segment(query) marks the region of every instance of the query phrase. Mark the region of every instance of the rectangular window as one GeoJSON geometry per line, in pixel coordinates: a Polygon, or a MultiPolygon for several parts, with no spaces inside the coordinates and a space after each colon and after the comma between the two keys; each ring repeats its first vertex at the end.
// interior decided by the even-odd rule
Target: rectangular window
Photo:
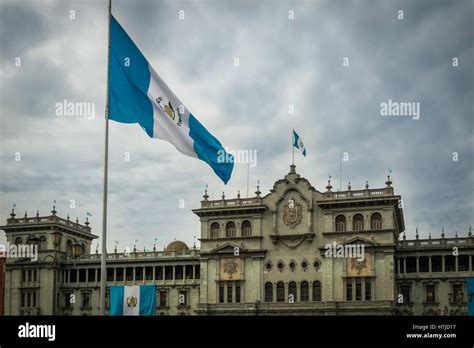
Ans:
{"type": "Polygon", "coordinates": [[[236,296],[235,301],[236,303],[240,303],[241,301],[241,291],[240,282],[236,282],[235,285],[235,293],[236,291],[235,298],[236,296]]]}
{"type": "Polygon", "coordinates": [[[224,283],[221,282],[219,285],[219,303],[224,303],[224,283]]]}
{"type": "Polygon", "coordinates": [[[360,278],[356,278],[356,301],[360,301],[362,298],[362,283],[360,278]]]}
{"type": "Polygon", "coordinates": [[[135,270],[135,281],[143,281],[143,267],[136,267],[135,270]]]}
{"type": "Polygon", "coordinates": [[[21,306],[22,308],[26,306],[26,295],[27,294],[23,293],[21,295],[21,306]]]}
{"type": "Polygon", "coordinates": [[[65,292],[64,299],[64,304],[65,308],[71,308],[72,306],[72,301],[71,303],[72,296],[73,294],[69,292],[67,292],[66,294],[65,292]]]}
{"type": "Polygon", "coordinates": [[[156,266],[155,269],[155,280],[163,280],[163,267],[161,266],[156,266]]]}
{"type": "Polygon", "coordinates": [[[77,270],[73,269],[71,270],[70,271],[70,275],[71,283],[76,283],[77,281],[77,270]]]}
{"type": "Polygon", "coordinates": [[[37,298],[36,300],[37,295],[36,292],[34,293],[32,293],[32,307],[36,307],[37,303],[37,298]]]}
{"type": "Polygon", "coordinates": [[[463,289],[463,285],[461,284],[453,284],[452,289],[453,287],[453,293],[452,302],[462,302],[464,299],[463,289]]]}
{"type": "Polygon", "coordinates": [[[159,303],[160,307],[167,307],[167,292],[165,291],[160,291],[160,301],[159,303]]]}
{"type": "Polygon", "coordinates": [[[116,280],[117,282],[121,281],[120,282],[124,281],[124,269],[122,268],[117,268],[116,271],[116,280]]]}
{"type": "Polygon", "coordinates": [[[346,300],[348,301],[352,301],[352,279],[346,279],[346,300]]]}
{"type": "Polygon", "coordinates": [[[435,297],[435,285],[426,285],[426,302],[428,303],[432,303],[436,302],[435,297]]]}
{"type": "Polygon", "coordinates": [[[79,269],[79,282],[86,282],[86,270],[84,269],[79,269]]]}
{"type": "Polygon", "coordinates": [[[126,276],[126,281],[133,281],[133,268],[129,267],[128,268],[127,266],[125,274],[126,272],[125,278],[126,276]]]}
{"type": "Polygon", "coordinates": [[[400,293],[402,296],[403,304],[409,304],[410,302],[410,286],[408,285],[403,285],[401,286],[400,287],[400,293]]]}
{"type": "Polygon", "coordinates": [[[371,299],[371,279],[366,279],[365,282],[365,299],[366,301],[370,301],[371,299]]]}
{"type": "Polygon", "coordinates": [[[37,280],[37,270],[33,270],[33,281],[36,282],[37,280]]]}
{"type": "Polygon", "coordinates": [[[185,290],[180,290],[179,293],[178,298],[178,302],[179,306],[188,306],[188,292],[185,290]]]}
{"type": "MultiPolygon", "coordinates": [[[[114,269],[112,268],[107,268],[107,276],[106,278],[108,282],[112,282],[114,279],[114,269]]],[[[90,274],[91,270],[89,270],[89,278],[90,278],[90,274]]],[[[89,280],[89,281],[90,282],[92,280],[89,280]]]]}
{"type": "Polygon", "coordinates": [[[227,284],[227,303],[232,303],[233,301],[233,293],[232,284],[233,283],[229,282],[227,284]]]}
{"type": "Polygon", "coordinates": [[[32,274],[32,270],[28,270],[28,277],[27,281],[30,282],[33,280],[32,274]]]}
{"type": "Polygon", "coordinates": [[[82,295],[82,308],[89,308],[91,307],[90,298],[91,295],[90,292],[83,292],[82,295]]]}
{"type": "Polygon", "coordinates": [[[26,270],[22,270],[21,275],[21,280],[22,282],[26,282],[27,275],[26,272],[27,274],[26,270]]]}

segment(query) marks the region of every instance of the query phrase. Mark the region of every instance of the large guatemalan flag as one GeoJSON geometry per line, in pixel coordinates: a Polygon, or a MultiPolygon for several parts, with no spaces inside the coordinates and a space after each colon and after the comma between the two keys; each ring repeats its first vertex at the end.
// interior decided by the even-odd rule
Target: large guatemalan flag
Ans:
{"type": "Polygon", "coordinates": [[[111,15],[110,30],[109,92],[109,119],[124,123],[139,123],[150,137],[165,140],[171,143],[182,153],[189,156],[198,158],[209,164],[217,175],[226,183],[230,179],[233,168],[233,157],[226,153],[220,142],[193,116],[154,70],[128,35],[115,18],[111,15]]]}
{"type": "Polygon", "coordinates": [[[306,149],[299,135],[293,130],[293,147],[294,147],[300,150],[301,153],[305,156],[306,156],[306,149]]]}
{"type": "Polygon", "coordinates": [[[142,285],[140,286],[110,286],[110,315],[113,316],[139,315],[144,316],[151,316],[155,315],[156,301],[156,285],[142,285]]]}

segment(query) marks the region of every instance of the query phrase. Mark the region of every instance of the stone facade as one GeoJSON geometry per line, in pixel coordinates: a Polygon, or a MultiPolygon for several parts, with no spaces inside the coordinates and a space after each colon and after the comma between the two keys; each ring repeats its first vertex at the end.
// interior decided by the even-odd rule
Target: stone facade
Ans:
{"type": "MultiPolygon", "coordinates": [[[[201,219],[201,248],[190,248],[180,241],[171,242],[164,251],[132,251],[127,254],[115,251],[107,255],[107,284],[112,285],[157,284],[157,315],[346,315],[359,314],[380,315],[403,314],[465,314],[467,306],[466,278],[473,275],[474,238],[469,230],[468,238],[452,238],[407,240],[399,237],[405,229],[400,195],[396,196],[389,177],[383,188],[370,189],[367,182],[365,189],[334,192],[329,181],[325,192],[319,192],[304,178],[300,177],[292,164],[289,174],[275,183],[269,194],[262,196],[258,187],[254,197],[228,199],[210,200],[206,192],[199,208],[192,211],[201,219]],[[327,254],[328,246],[334,247],[334,254],[327,254]],[[458,256],[452,256],[453,247],[459,251],[458,256]]],[[[97,315],[99,311],[100,254],[90,252],[93,235],[87,221],[84,225],[58,217],[54,208],[50,216],[16,218],[14,211],[3,227],[10,243],[37,243],[40,249],[38,263],[27,259],[7,259],[5,291],[5,315],[97,315]]]]}
{"type": "Polygon", "coordinates": [[[0,253],[0,316],[4,314],[4,286],[5,268],[5,258],[3,254],[4,253],[0,253]]]}

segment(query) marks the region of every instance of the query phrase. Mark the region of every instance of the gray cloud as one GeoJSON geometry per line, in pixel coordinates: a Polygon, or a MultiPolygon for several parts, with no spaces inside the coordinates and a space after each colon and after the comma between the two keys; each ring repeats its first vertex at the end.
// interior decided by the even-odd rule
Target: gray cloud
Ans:
{"type": "MultiPolygon", "coordinates": [[[[342,188],[350,181],[354,189],[361,188],[367,179],[372,187],[383,187],[388,167],[393,170],[395,191],[403,196],[407,231],[412,237],[418,224],[422,236],[438,235],[444,224],[447,234],[465,234],[474,212],[473,137],[473,3],[469,1],[287,1],[273,2],[114,0],[113,13],[154,67],[189,108],[224,145],[234,149],[257,149],[258,165],[250,170],[250,194],[259,178],[264,193],[286,173],[291,159],[291,128],[298,130],[308,149],[308,158],[296,157],[297,171],[322,192],[329,172],[339,187],[339,153],[348,151],[351,160],[343,164],[342,188]],[[380,117],[380,103],[388,100],[421,102],[421,120],[380,117]],[[459,57],[459,68],[451,67],[452,57],[459,57]],[[342,67],[343,56],[350,58],[349,68],[342,67]],[[295,20],[288,20],[288,10],[295,10],[295,20]],[[405,20],[397,20],[397,12],[404,10],[405,20]],[[459,162],[452,162],[453,152],[459,152],[459,162]],[[185,10],[185,20],[178,19],[179,10],[185,10]],[[295,109],[295,115],[287,114],[290,103],[295,109]],[[234,57],[239,57],[240,67],[233,67],[234,57]]],[[[5,218],[13,201],[20,211],[47,213],[56,198],[60,213],[84,218],[86,210],[92,212],[92,228],[97,235],[101,230],[102,176],[106,53],[106,1],[20,1],[0,3],[1,23],[0,118],[0,210],[5,218]],[[93,102],[96,108],[96,119],[54,116],[54,105],[63,100],[93,102]],[[22,68],[13,67],[14,58],[22,57],[22,68]],[[14,162],[15,152],[21,152],[22,162],[14,162]],[[69,19],[69,10],[76,10],[76,20],[69,19]],[[76,209],[68,208],[70,199],[76,200],[76,209]]],[[[175,238],[191,244],[199,232],[199,220],[189,209],[199,206],[205,182],[209,184],[211,196],[235,196],[238,189],[245,195],[247,165],[236,164],[231,182],[225,187],[204,163],[181,155],[168,143],[148,138],[138,126],[112,123],[110,132],[109,223],[109,249],[119,239],[121,248],[132,246],[135,239],[139,240],[138,248],[151,247],[154,238],[158,238],[160,248],[175,238]],[[131,162],[123,161],[124,152],[130,152],[131,162]]]]}

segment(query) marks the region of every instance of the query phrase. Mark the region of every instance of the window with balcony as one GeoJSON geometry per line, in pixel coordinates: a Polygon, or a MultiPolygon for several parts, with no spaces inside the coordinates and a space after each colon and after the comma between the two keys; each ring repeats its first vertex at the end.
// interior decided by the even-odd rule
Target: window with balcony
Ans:
{"type": "Polygon", "coordinates": [[[265,285],[265,302],[273,302],[273,285],[271,282],[267,282],[265,285]]]}
{"type": "Polygon", "coordinates": [[[307,281],[303,281],[300,285],[300,301],[303,302],[308,302],[309,300],[309,286],[307,281]]]}
{"type": "Polygon", "coordinates": [[[284,302],[285,300],[285,286],[283,282],[278,282],[276,288],[276,297],[277,302],[284,302]]]}
{"type": "Polygon", "coordinates": [[[226,224],[226,236],[227,238],[231,238],[236,236],[235,230],[235,223],[231,221],[226,224]]]}
{"type": "Polygon", "coordinates": [[[321,301],[322,297],[321,283],[318,281],[314,281],[313,284],[313,301],[321,301]]]}
{"type": "Polygon", "coordinates": [[[371,230],[378,230],[382,229],[382,217],[380,213],[373,213],[371,216],[371,230]]]}
{"type": "Polygon", "coordinates": [[[220,224],[216,222],[215,222],[211,224],[210,233],[210,238],[218,238],[219,236],[220,228],[220,224]]]}
{"type": "Polygon", "coordinates": [[[342,231],[346,231],[346,218],[345,216],[341,214],[336,217],[335,223],[336,231],[340,232],[342,231]]]}
{"type": "Polygon", "coordinates": [[[244,238],[245,237],[251,236],[251,225],[250,221],[246,220],[242,222],[241,230],[241,234],[244,238]]]}
{"type": "Polygon", "coordinates": [[[355,214],[353,218],[353,230],[355,231],[359,231],[364,230],[364,219],[362,214],[355,214]]]}

